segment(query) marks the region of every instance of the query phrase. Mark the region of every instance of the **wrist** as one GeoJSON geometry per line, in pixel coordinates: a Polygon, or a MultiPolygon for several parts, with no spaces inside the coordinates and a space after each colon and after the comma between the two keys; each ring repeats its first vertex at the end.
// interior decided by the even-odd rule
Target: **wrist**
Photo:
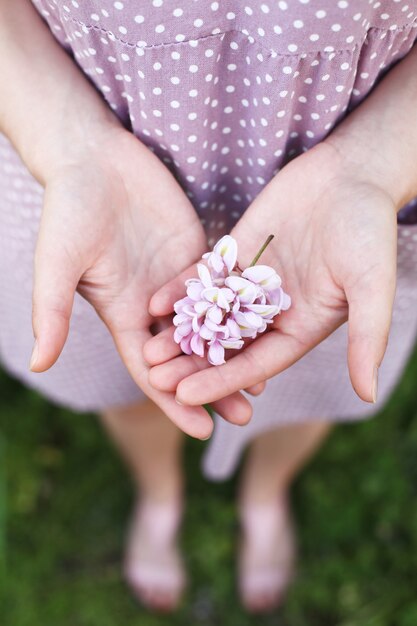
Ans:
{"type": "Polygon", "coordinates": [[[87,153],[103,155],[109,136],[113,136],[115,131],[125,131],[114,114],[103,106],[101,111],[91,107],[91,103],[86,103],[88,114],[69,117],[63,111],[52,120],[45,120],[45,124],[41,125],[45,130],[40,138],[28,135],[22,143],[20,153],[25,163],[32,174],[44,187],[56,172],[83,160],[87,153]]]}
{"type": "Polygon", "coordinates": [[[44,184],[53,171],[64,166],[68,161],[76,163],[78,153],[96,142],[108,129],[120,124],[110,107],[73,60],[59,44],[32,3],[26,0],[16,0],[10,3],[0,2],[0,74],[4,88],[0,98],[0,130],[13,144],[28,169],[40,183],[44,184]]]}
{"type": "Polygon", "coordinates": [[[417,94],[417,45],[388,73],[381,82],[363,102],[341,122],[326,140],[338,150],[348,165],[355,167],[364,180],[375,184],[391,197],[398,211],[417,195],[417,110],[416,106],[417,94]]]}
{"type": "Polygon", "coordinates": [[[345,122],[322,142],[332,147],[337,153],[340,158],[340,166],[342,173],[352,173],[356,178],[373,185],[380,189],[391,198],[396,208],[397,212],[417,195],[417,146],[409,146],[409,149],[399,149],[402,144],[397,144],[397,138],[391,138],[388,131],[386,141],[381,141],[381,131],[371,127],[365,130],[345,122]]]}

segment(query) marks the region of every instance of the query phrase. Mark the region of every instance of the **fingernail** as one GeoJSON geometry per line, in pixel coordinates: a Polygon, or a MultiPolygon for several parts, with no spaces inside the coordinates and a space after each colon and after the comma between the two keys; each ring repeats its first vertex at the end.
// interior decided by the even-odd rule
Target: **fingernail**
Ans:
{"type": "Polygon", "coordinates": [[[372,397],[373,403],[376,403],[377,399],[378,383],[378,368],[376,365],[374,368],[373,378],[372,391],[372,397]]]}
{"type": "Polygon", "coordinates": [[[183,406],[184,406],[182,402],[179,401],[177,397],[175,397],[175,400],[178,405],[183,406]]]}
{"type": "Polygon", "coordinates": [[[207,441],[209,438],[210,440],[211,434],[206,437],[204,438],[201,438],[201,441],[207,441]]]}
{"type": "Polygon", "coordinates": [[[33,348],[29,366],[29,369],[32,370],[35,365],[38,358],[38,351],[39,353],[38,347],[38,343],[36,339],[33,348]]]}

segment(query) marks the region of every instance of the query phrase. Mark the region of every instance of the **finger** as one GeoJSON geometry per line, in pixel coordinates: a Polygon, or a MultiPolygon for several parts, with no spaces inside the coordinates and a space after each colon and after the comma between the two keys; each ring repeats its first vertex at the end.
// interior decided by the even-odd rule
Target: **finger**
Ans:
{"type": "Polygon", "coordinates": [[[261,382],[259,383],[251,386],[245,389],[245,391],[253,396],[257,396],[261,394],[265,390],[266,384],[266,382],[261,382]]]}
{"type": "MultiPolygon", "coordinates": [[[[147,362],[152,365],[149,377],[150,383],[157,389],[164,391],[174,391],[182,379],[187,377],[196,372],[211,367],[207,359],[194,354],[189,355],[185,355],[179,346],[174,342],[173,337],[174,329],[166,329],[166,330],[149,340],[144,348],[144,352],[147,362]]],[[[257,385],[253,386],[253,391],[247,390],[253,395],[257,395],[263,391],[264,385],[264,381],[260,381],[257,385]]],[[[225,357],[227,361],[234,358],[232,350],[225,357]]]]}
{"type": "Polygon", "coordinates": [[[374,275],[368,280],[364,280],[357,284],[354,289],[346,294],[349,304],[348,335],[348,366],[352,385],[359,397],[368,402],[376,402],[377,395],[378,370],[385,353],[390,329],[395,292],[395,261],[392,270],[379,278],[374,275]]]}
{"type": "Polygon", "coordinates": [[[174,340],[173,336],[176,328],[172,325],[153,337],[144,345],[143,354],[146,361],[150,366],[158,365],[170,360],[182,354],[182,351],[180,347],[174,340]]]}
{"type": "MultiPolygon", "coordinates": [[[[201,406],[184,406],[177,403],[173,393],[156,390],[149,384],[148,375],[149,370],[141,357],[144,343],[150,336],[149,332],[127,327],[120,329],[110,321],[105,320],[109,328],[121,357],[134,381],[161,409],[173,423],[177,425],[182,431],[191,436],[200,439],[206,439],[210,437],[213,429],[213,421],[207,411],[201,406]]],[[[117,320],[117,316],[111,317],[117,320]]]]}
{"type": "MultiPolygon", "coordinates": [[[[154,336],[145,344],[143,352],[146,362],[152,367],[162,364],[184,354],[179,346],[174,340],[175,327],[172,324],[154,336]]],[[[199,358],[192,357],[196,365],[196,370],[201,369],[200,365],[204,364],[204,367],[208,367],[207,361],[203,361],[199,358]]],[[[264,390],[264,386],[251,388],[246,390],[253,395],[258,395],[264,390]]],[[[227,354],[226,360],[232,357],[232,354],[227,354]]],[[[246,345],[250,344],[251,340],[247,340],[246,345]]],[[[187,375],[191,374],[191,371],[188,371],[187,375]]],[[[155,384],[158,388],[158,383],[155,384]]]]}
{"type": "Polygon", "coordinates": [[[248,399],[240,393],[236,392],[236,393],[221,399],[215,402],[210,406],[227,421],[233,424],[242,426],[247,424],[250,420],[252,416],[252,407],[248,399]]]}
{"type": "Polygon", "coordinates": [[[53,195],[45,191],[45,202],[35,254],[32,321],[35,340],[30,366],[31,371],[36,372],[45,371],[53,365],[61,353],[68,335],[69,327],[75,292],[82,273],[80,262],[72,257],[65,241],[65,235],[62,231],[62,225],[58,222],[57,207],[52,206],[54,201],[53,195]]]}
{"type": "MultiPolygon", "coordinates": [[[[175,328],[171,326],[151,338],[144,346],[144,357],[147,363],[151,366],[155,366],[166,362],[182,354],[181,348],[173,339],[175,328]]],[[[244,390],[254,396],[258,396],[264,391],[266,384],[265,382],[261,382],[244,390]]]]}
{"type": "MultiPolygon", "coordinates": [[[[294,337],[278,331],[272,331],[258,339],[224,364],[193,373],[178,384],[177,389],[177,399],[184,404],[193,406],[213,402],[234,392],[261,383],[289,367],[310,350],[315,344],[307,345],[300,342],[294,337]]],[[[168,363],[158,367],[167,367],[168,363]]],[[[186,368],[181,363],[181,368],[186,368]]]]}
{"type": "MultiPolygon", "coordinates": [[[[170,360],[163,361],[162,357],[159,364],[152,367],[149,372],[149,383],[156,389],[175,392],[177,387],[183,379],[188,377],[197,372],[210,367],[207,361],[198,356],[190,355],[185,355],[180,351],[173,349],[170,360]]],[[[265,380],[250,386],[244,390],[254,396],[260,395],[264,391],[266,384],[265,380]]],[[[154,357],[155,363],[160,355],[156,352],[159,347],[155,342],[156,349],[155,350],[157,359],[154,357]]],[[[149,347],[154,339],[148,342],[149,347]]],[[[167,357],[167,351],[163,356],[167,357]]]]}
{"type": "MultiPolygon", "coordinates": [[[[199,369],[203,369],[209,366],[207,362],[200,357],[192,355],[183,355],[161,365],[151,368],[149,372],[149,382],[154,388],[166,393],[170,392],[175,394],[177,387],[181,380],[199,369]]],[[[252,408],[250,402],[240,392],[236,391],[228,396],[218,398],[218,402],[212,407],[225,419],[233,423],[241,425],[245,424],[250,420],[252,413],[252,408]]]]}
{"type": "MultiPolygon", "coordinates": [[[[191,405],[206,404],[266,380],[288,368],[334,331],[338,325],[321,324],[311,332],[309,341],[300,341],[294,335],[275,330],[258,339],[224,364],[201,371],[194,372],[180,382],[177,388],[177,399],[184,404],[191,405]]],[[[346,290],[346,296],[349,303],[349,343],[348,356],[349,370],[354,388],[362,400],[373,401],[375,394],[376,369],[381,362],[385,351],[390,324],[395,290],[395,245],[390,254],[384,253],[388,261],[380,264],[385,270],[369,272],[369,280],[357,281],[354,287],[346,290]]]]}
{"type": "Polygon", "coordinates": [[[169,316],[160,317],[155,320],[151,325],[150,330],[151,330],[151,334],[154,336],[162,332],[166,329],[172,327],[172,315],[167,315],[169,316]]]}
{"type": "Polygon", "coordinates": [[[185,270],[175,278],[166,284],[155,293],[151,299],[149,306],[149,311],[152,316],[156,317],[170,314],[174,309],[174,303],[181,298],[185,296],[186,291],[185,284],[186,280],[193,277],[197,277],[196,265],[193,265],[185,270]]]}
{"type": "MultiPolygon", "coordinates": [[[[159,364],[151,367],[149,374],[149,382],[153,387],[162,391],[175,391],[182,380],[197,372],[211,367],[207,360],[195,355],[185,355],[179,350],[176,355],[173,348],[171,359],[167,360],[160,359],[159,364]]],[[[253,385],[249,385],[245,390],[252,395],[256,396],[263,392],[266,385],[265,381],[261,381],[253,385]]],[[[157,351],[160,347],[157,341],[155,344],[156,359],[154,354],[154,362],[158,361],[159,354],[157,351]]],[[[169,342],[167,336],[161,338],[161,343],[169,342]]],[[[237,357],[229,355],[228,360],[232,360],[237,357]]],[[[148,342],[149,347],[156,337],[148,342]]],[[[162,347],[161,352],[167,350],[162,347]]],[[[167,352],[163,355],[167,357],[167,352]]]]}
{"type": "Polygon", "coordinates": [[[151,368],[149,372],[149,382],[154,388],[163,391],[169,391],[174,392],[181,381],[196,372],[211,367],[207,360],[196,355],[186,355],[182,354],[166,362],[151,368]]]}

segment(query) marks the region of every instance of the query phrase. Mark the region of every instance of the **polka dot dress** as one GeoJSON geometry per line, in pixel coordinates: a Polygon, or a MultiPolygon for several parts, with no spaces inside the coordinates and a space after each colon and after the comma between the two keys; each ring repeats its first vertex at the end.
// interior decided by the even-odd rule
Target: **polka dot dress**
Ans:
{"type": "MultiPolygon", "coordinates": [[[[231,228],[270,179],[289,161],[324,139],[344,116],[357,107],[388,70],[408,53],[417,39],[417,2],[413,0],[222,0],[218,2],[206,0],[32,0],[56,38],[99,91],[123,124],[156,154],[177,178],[196,209],[212,243],[231,228]]],[[[58,364],[43,376],[27,373],[27,360],[31,350],[30,305],[32,258],[43,194],[5,138],[0,136],[0,287],[7,296],[0,301],[0,352],[4,365],[13,373],[54,400],[80,410],[134,402],[142,397],[123,367],[101,322],[82,298],[77,298],[70,339],[58,364]]],[[[254,401],[255,414],[250,426],[240,429],[219,421],[204,460],[204,473],[211,478],[224,478],[231,473],[245,444],[258,433],[281,424],[320,417],[335,420],[361,419],[374,410],[358,400],[350,388],[345,361],[345,328],[341,329],[289,371],[269,382],[266,392],[254,401]]],[[[402,209],[399,219],[399,284],[390,345],[380,378],[380,404],[384,401],[398,379],[414,341],[417,325],[417,201],[402,209]]]]}

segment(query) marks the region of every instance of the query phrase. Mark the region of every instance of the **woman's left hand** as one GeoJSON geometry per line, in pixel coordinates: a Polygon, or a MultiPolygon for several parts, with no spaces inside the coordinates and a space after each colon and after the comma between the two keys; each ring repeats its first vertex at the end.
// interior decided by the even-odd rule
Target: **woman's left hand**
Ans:
{"type": "MultiPolygon", "coordinates": [[[[352,384],[359,396],[366,401],[375,401],[377,372],[385,351],[390,325],[396,282],[396,200],[385,191],[383,184],[364,170],[362,164],[344,157],[332,143],[324,142],[294,160],[279,172],[253,202],[231,233],[238,243],[240,267],[246,267],[269,233],[276,235],[259,262],[274,267],[283,279],[283,287],[292,299],[292,307],[276,318],[270,330],[230,358],[225,365],[209,367],[207,361],[197,356],[182,356],[172,337],[172,330],[167,330],[150,340],[145,348],[145,356],[152,366],[149,382],[158,389],[176,392],[179,402],[189,405],[204,404],[268,379],[286,369],[322,341],[348,319],[349,323],[348,363],[352,384]]],[[[184,274],[156,293],[151,302],[151,312],[155,315],[165,315],[171,312],[173,303],[184,295],[184,274]]]]}
{"type": "MultiPolygon", "coordinates": [[[[232,357],[226,364],[212,368],[200,357],[178,356],[178,349],[169,330],[150,340],[145,346],[145,356],[151,365],[150,380],[156,388],[176,390],[178,399],[184,404],[197,405],[211,401],[280,373],[308,352],[348,319],[349,325],[348,365],[353,386],[360,397],[368,402],[376,399],[377,369],[383,358],[389,332],[396,282],[396,212],[417,194],[417,44],[384,78],[364,101],[340,123],[324,141],[295,159],[275,176],[251,205],[232,232],[239,245],[239,260],[241,267],[249,262],[269,233],[277,235],[262,258],[263,263],[271,265],[282,275],[284,288],[292,297],[292,307],[276,320],[272,330],[232,357]]],[[[173,304],[184,292],[184,274],[161,289],[150,301],[153,314],[169,314],[173,304]]]]}

